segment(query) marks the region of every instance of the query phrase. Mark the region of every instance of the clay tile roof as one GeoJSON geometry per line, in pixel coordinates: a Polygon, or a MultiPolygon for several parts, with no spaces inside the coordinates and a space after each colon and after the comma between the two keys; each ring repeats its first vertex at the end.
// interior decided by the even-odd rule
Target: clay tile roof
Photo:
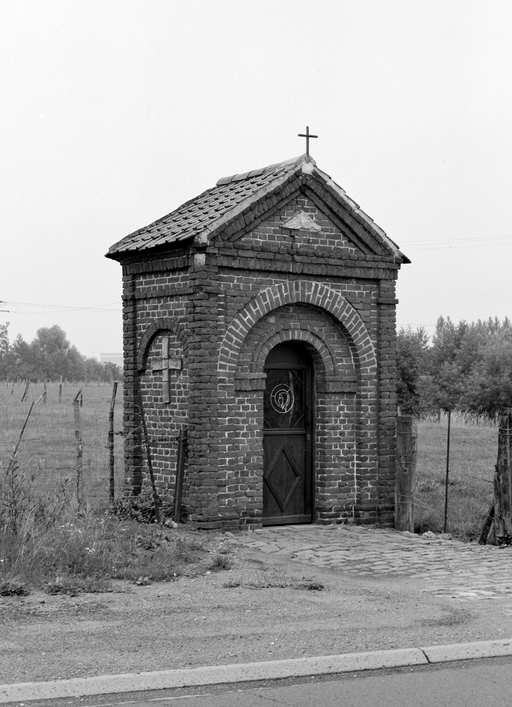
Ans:
{"type": "Polygon", "coordinates": [[[365,224],[389,250],[399,257],[403,257],[398,248],[374,222],[346,194],[329,176],[318,169],[314,160],[309,155],[305,155],[248,172],[233,175],[219,179],[216,185],[191,200],[186,202],[167,215],[125,237],[110,248],[106,256],[117,260],[120,256],[164,246],[194,238],[199,243],[206,243],[213,234],[254,203],[278,188],[296,173],[311,174],[318,176],[337,198],[365,224]]]}
{"type": "Polygon", "coordinates": [[[219,221],[226,221],[230,214],[247,201],[253,201],[263,195],[268,187],[274,187],[276,182],[286,178],[299,168],[305,160],[312,159],[304,156],[248,172],[234,175],[220,179],[214,187],[207,190],[193,199],[183,204],[169,214],[125,237],[110,248],[107,257],[116,257],[117,254],[141,251],[196,237],[205,232],[211,232],[219,221]]]}

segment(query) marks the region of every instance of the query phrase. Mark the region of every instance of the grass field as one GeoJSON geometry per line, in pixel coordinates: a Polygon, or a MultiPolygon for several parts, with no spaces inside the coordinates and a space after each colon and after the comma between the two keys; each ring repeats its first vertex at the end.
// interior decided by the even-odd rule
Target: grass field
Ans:
{"type": "MultiPolygon", "coordinates": [[[[498,431],[496,426],[488,424],[472,424],[464,421],[460,416],[453,415],[451,427],[450,466],[448,493],[448,532],[465,539],[475,539],[479,536],[482,524],[492,502],[494,469],[497,457],[498,431]]],[[[417,533],[427,531],[442,532],[444,519],[447,429],[447,421],[445,417],[440,423],[423,421],[418,423],[418,452],[417,473],[414,500],[414,519],[417,533]]]]}
{"type": "MultiPolygon", "coordinates": [[[[54,494],[63,484],[76,489],[76,463],[77,455],[73,401],[78,392],[82,390],[83,405],[80,409],[83,445],[83,495],[89,504],[95,507],[107,506],[109,501],[108,438],[108,419],[112,388],[109,384],[94,384],[62,385],[62,397],[59,403],[59,384],[47,384],[46,404],[43,400],[44,384],[31,384],[26,399],[21,403],[25,385],[0,384],[0,472],[7,467],[32,402],[34,406],[20,445],[17,457],[20,471],[33,480],[34,488],[44,494],[54,494]]],[[[123,484],[122,453],[122,437],[115,434],[115,473],[117,492],[120,493],[123,484]]],[[[122,385],[118,385],[115,413],[115,432],[122,430],[122,385]]]]}

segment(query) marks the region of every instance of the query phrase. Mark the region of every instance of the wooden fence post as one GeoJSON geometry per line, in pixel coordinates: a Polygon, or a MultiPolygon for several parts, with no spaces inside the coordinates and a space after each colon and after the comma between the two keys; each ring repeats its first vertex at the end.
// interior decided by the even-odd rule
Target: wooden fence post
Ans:
{"type": "Polygon", "coordinates": [[[511,493],[512,487],[512,466],[511,462],[512,454],[511,444],[512,408],[506,408],[500,418],[498,436],[498,457],[494,477],[494,528],[497,545],[509,542],[512,538],[512,515],[511,511],[512,505],[511,493]]]}
{"type": "Polygon", "coordinates": [[[21,399],[21,402],[24,402],[27,397],[29,389],[30,382],[31,381],[27,378],[25,382],[25,387],[24,392],[21,399]]]}
{"type": "Polygon", "coordinates": [[[443,533],[447,533],[448,523],[448,500],[449,482],[450,460],[451,429],[451,412],[452,414],[451,407],[448,410],[447,433],[446,460],[445,485],[445,493],[444,516],[443,533]]]}
{"type": "Polygon", "coordinates": [[[140,412],[142,428],[145,442],[148,469],[152,490],[154,514],[156,522],[160,524],[161,520],[159,507],[160,501],[157,490],[153,471],[151,449],[149,437],[145,417],[142,397],[140,397],[140,412]]]}
{"type": "Polygon", "coordinates": [[[80,411],[80,406],[79,397],[82,391],[79,391],[73,401],[75,428],[75,436],[77,453],[76,462],[76,491],[78,510],[81,510],[82,502],[82,488],[83,454],[83,448],[82,431],[80,411]]]}
{"type": "Polygon", "coordinates": [[[188,431],[185,429],[180,431],[178,438],[177,461],[175,484],[174,503],[174,522],[180,523],[183,483],[186,457],[187,453],[188,431]]]}
{"type": "Polygon", "coordinates": [[[113,386],[109,414],[109,429],[108,436],[109,458],[110,495],[110,502],[114,504],[115,498],[115,483],[114,468],[115,464],[114,447],[114,414],[117,388],[118,384],[114,381],[113,386]]]}
{"type": "Polygon", "coordinates": [[[410,414],[397,417],[397,447],[396,470],[395,505],[395,526],[397,530],[414,532],[413,505],[413,494],[414,480],[416,473],[417,449],[417,422],[410,414]]]}

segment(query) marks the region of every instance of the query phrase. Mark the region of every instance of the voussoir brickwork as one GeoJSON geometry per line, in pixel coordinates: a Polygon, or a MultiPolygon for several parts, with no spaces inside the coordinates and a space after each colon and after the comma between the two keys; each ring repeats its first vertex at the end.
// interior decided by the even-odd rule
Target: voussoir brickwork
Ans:
{"type": "Polygon", "coordinates": [[[308,515],[302,515],[300,522],[392,524],[394,511],[396,384],[395,361],[395,284],[399,268],[407,259],[386,235],[307,154],[299,158],[220,180],[217,185],[158,221],[117,242],[107,254],[123,265],[123,311],[125,390],[124,413],[126,482],[131,492],[139,493],[147,477],[149,459],[160,491],[171,499],[175,495],[179,436],[186,429],[188,438],[182,497],[183,510],[190,521],[203,528],[259,527],[269,521],[264,498],[269,488],[284,488],[282,519],[272,516],[272,523],[293,522],[284,505],[307,467],[308,515]],[[305,457],[289,440],[286,460],[279,446],[268,447],[265,414],[268,362],[277,350],[298,352],[308,367],[308,411],[304,423],[305,457]],[[273,473],[273,486],[266,478],[273,473]]]}
{"type": "Polygon", "coordinates": [[[330,313],[347,333],[351,343],[361,360],[376,372],[376,363],[374,347],[366,327],[358,313],[336,288],[312,281],[304,280],[294,280],[273,285],[261,291],[237,316],[230,324],[222,341],[219,359],[219,371],[231,371],[236,367],[239,348],[250,330],[258,320],[270,312],[288,304],[297,303],[308,304],[330,313]]]}

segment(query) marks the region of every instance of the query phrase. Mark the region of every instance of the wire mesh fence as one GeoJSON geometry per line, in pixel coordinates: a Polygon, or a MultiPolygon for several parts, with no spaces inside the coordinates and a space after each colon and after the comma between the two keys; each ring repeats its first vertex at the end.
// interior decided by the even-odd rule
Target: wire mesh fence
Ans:
{"type": "MultiPolygon", "coordinates": [[[[112,384],[82,383],[48,383],[30,384],[27,391],[25,381],[17,384],[0,383],[0,479],[8,467],[31,404],[33,408],[16,456],[19,471],[33,480],[33,488],[42,496],[56,494],[64,486],[76,493],[78,462],[75,410],[73,402],[77,396],[80,403],[81,465],[81,494],[88,505],[95,508],[107,507],[111,496],[109,462],[109,419],[112,397],[112,384]]],[[[448,531],[472,537],[476,536],[492,499],[493,475],[497,450],[497,425],[455,417],[452,429],[452,453],[449,490],[448,531]]],[[[417,531],[433,529],[439,532],[442,528],[442,510],[445,500],[446,420],[442,415],[440,419],[420,421],[418,425],[418,447],[417,474],[412,491],[413,495],[415,527],[417,531]]],[[[119,383],[114,414],[114,495],[119,498],[123,491],[122,387],[119,383]]]]}
{"type": "MultiPolygon", "coordinates": [[[[17,468],[28,478],[32,480],[32,489],[42,496],[55,494],[63,485],[77,491],[77,474],[81,462],[81,472],[79,492],[89,505],[95,507],[108,506],[110,493],[109,452],[109,415],[112,397],[112,384],[102,383],[49,383],[30,384],[27,391],[25,381],[18,384],[0,383],[0,474],[7,469],[25,422],[26,426],[16,454],[17,468]],[[81,440],[81,459],[78,454],[77,433],[77,416],[75,398],[79,406],[78,416],[81,440]],[[32,405],[28,422],[27,416],[32,405]]],[[[116,496],[122,493],[123,479],[122,421],[122,389],[119,383],[114,418],[114,479],[116,496]]]]}
{"type": "MultiPolygon", "coordinates": [[[[450,472],[448,486],[447,531],[468,539],[476,539],[479,535],[493,497],[493,478],[496,461],[498,428],[494,423],[455,414],[452,418],[451,433],[450,472]]],[[[418,444],[417,473],[413,488],[414,520],[416,532],[429,531],[442,532],[444,528],[444,511],[446,500],[446,459],[448,426],[446,414],[435,420],[419,420],[418,425],[418,444]]]]}

